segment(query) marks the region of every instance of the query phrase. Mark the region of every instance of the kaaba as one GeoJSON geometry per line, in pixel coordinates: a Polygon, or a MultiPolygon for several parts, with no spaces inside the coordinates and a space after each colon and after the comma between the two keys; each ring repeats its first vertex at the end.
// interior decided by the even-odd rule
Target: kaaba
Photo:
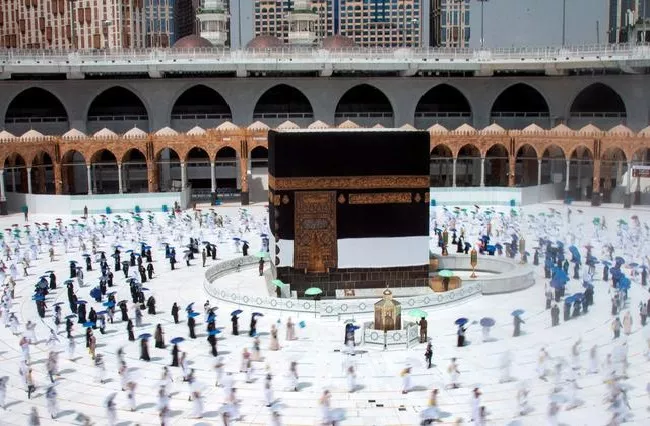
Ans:
{"type": "Polygon", "coordinates": [[[397,129],[363,129],[301,130],[269,131],[269,221],[275,241],[274,258],[277,278],[286,283],[301,296],[308,287],[319,287],[325,296],[335,296],[338,288],[350,295],[358,288],[414,287],[428,286],[429,239],[429,133],[397,129]]]}

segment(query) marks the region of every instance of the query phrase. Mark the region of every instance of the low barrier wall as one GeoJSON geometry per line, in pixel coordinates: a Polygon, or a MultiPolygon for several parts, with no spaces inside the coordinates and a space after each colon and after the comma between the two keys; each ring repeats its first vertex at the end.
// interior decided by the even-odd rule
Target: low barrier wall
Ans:
{"type": "Polygon", "coordinates": [[[417,324],[412,322],[404,322],[402,330],[392,330],[386,331],[374,329],[374,322],[365,322],[363,325],[363,343],[372,345],[385,346],[387,347],[404,346],[408,349],[411,346],[419,344],[419,329],[417,324]]]}

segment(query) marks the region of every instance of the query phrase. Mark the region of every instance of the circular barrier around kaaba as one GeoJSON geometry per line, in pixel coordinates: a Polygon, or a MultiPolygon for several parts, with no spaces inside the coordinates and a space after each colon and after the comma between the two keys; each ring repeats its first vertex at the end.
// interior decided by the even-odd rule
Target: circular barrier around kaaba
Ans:
{"type": "MultiPolygon", "coordinates": [[[[475,271],[478,278],[464,278],[461,285],[460,292],[469,285],[474,284],[479,284],[483,295],[507,293],[523,290],[530,287],[535,283],[533,266],[529,264],[522,264],[514,260],[501,256],[494,256],[482,255],[478,257],[478,263],[475,271]],[[482,276],[481,272],[488,273],[482,276]]],[[[451,254],[447,256],[435,256],[439,270],[445,269],[453,271],[471,271],[470,260],[470,255],[458,254],[451,254]]]]}

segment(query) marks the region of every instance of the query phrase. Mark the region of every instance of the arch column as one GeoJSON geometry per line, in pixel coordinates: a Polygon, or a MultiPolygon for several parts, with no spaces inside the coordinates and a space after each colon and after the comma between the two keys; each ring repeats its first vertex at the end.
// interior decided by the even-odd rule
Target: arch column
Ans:
{"type": "Polygon", "coordinates": [[[592,189],[592,193],[591,206],[600,206],[601,202],[600,183],[601,159],[594,159],[593,166],[593,176],[592,189]]]}
{"type": "Polygon", "coordinates": [[[565,186],[565,199],[569,196],[570,188],[569,184],[570,176],[570,159],[566,159],[566,174],[565,181],[566,179],[565,186]]]}
{"type": "Polygon", "coordinates": [[[92,195],[93,194],[92,189],[92,176],[91,165],[89,164],[87,164],[87,179],[88,195],[92,195]]]}
{"type": "Polygon", "coordinates": [[[248,177],[249,173],[248,168],[248,164],[249,164],[247,156],[241,155],[239,159],[239,173],[241,185],[241,205],[249,205],[249,196],[248,177]]]}
{"type": "Polygon", "coordinates": [[[0,171],[0,215],[6,215],[8,214],[7,209],[7,204],[5,191],[4,174],[4,168],[1,168],[0,171]]]}
{"type": "Polygon", "coordinates": [[[54,180],[55,186],[55,194],[60,196],[63,192],[62,165],[59,163],[54,162],[53,165],[54,180]]]}
{"type": "Polygon", "coordinates": [[[182,191],[185,190],[185,189],[187,185],[187,174],[186,163],[183,161],[180,162],[181,172],[181,181],[182,191]]]}
{"type": "Polygon", "coordinates": [[[27,192],[28,194],[32,194],[32,183],[31,172],[32,168],[31,167],[27,167],[26,169],[27,173],[27,192]]]}
{"type": "Polygon", "coordinates": [[[16,179],[15,172],[16,168],[14,164],[14,166],[11,170],[12,191],[12,192],[16,193],[17,192],[16,179]]]}
{"type": "Polygon", "coordinates": [[[455,157],[453,158],[452,171],[452,187],[456,187],[456,180],[457,162],[457,158],[455,157]]]}
{"type": "Polygon", "coordinates": [[[516,178],[515,174],[516,168],[516,157],[510,156],[509,159],[509,167],[508,182],[508,186],[510,187],[514,187],[516,182],[516,178]]]}
{"type": "Polygon", "coordinates": [[[158,183],[157,168],[155,163],[151,161],[146,161],[147,169],[147,175],[148,193],[158,192],[158,183]]]}
{"type": "Polygon", "coordinates": [[[211,161],[210,164],[211,187],[211,204],[214,205],[216,201],[216,165],[215,161],[211,161]]]}
{"type": "Polygon", "coordinates": [[[122,168],[122,164],[118,162],[117,164],[118,178],[118,192],[119,194],[123,194],[123,185],[122,168]]]}
{"type": "Polygon", "coordinates": [[[630,208],[632,203],[631,185],[632,183],[632,162],[628,160],[627,165],[627,181],[625,193],[624,204],[624,208],[630,208]]]}
{"type": "Polygon", "coordinates": [[[481,157],[480,170],[480,187],[484,187],[485,185],[485,157],[481,157]]]}

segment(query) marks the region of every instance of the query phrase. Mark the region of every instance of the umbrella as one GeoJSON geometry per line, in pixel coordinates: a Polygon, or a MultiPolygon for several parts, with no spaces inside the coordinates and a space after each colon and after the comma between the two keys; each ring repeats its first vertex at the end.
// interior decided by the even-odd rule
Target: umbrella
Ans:
{"type": "Polygon", "coordinates": [[[466,324],[469,320],[466,318],[458,318],[454,323],[455,325],[462,326],[466,324]]]}
{"type": "Polygon", "coordinates": [[[639,264],[637,263],[630,263],[629,262],[628,267],[633,268],[635,268],[639,266],[639,264]]]}
{"type": "Polygon", "coordinates": [[[48,274],[55,272],[52,270],[48,270],[43,273],[48,274]]]}
{"type": "Polygon", "coordinates": [[[221,330],[215,329],[208,331],[208,334],[213,336],[217,335],[221,333],[221,330]]]}
{"type": "Polygon", "coordinates": [[[300,321],[298,325],[299,325],[300,328],[305,328],[306,326],[306,325],[305,321],[300,321]]]}
{"type": "Polygon", "coordinates": [[[582,301],[583,297],[583,293],[577,293],[572,296],[571,297],[576,301],[582,301]]]}
{"type": "Polygon", "coordinates": [[[513,316],[518,316],[522,315],[525,311],[521,309],[516,309],[518,310],[514,310],[511,314],[513,316]]]}
{"type": "Polygon", "coordinates": [[[236,309],[238,310],[235,310],[231,312],[231,316],[236,316],[240,315],[243,311],[240,309],[236,309]]]}
{"type": "Polygon", "coordinates": [[[77,302],[75,303],[80,304],[84,304],[88,303],[84,300],[77,300],[77,302]]]}
{"type": "Polygon", "coordinates": [[[277,287],[279,288],[283,288],[285,285],[282,281],[278,279],[274,279],[273,281],[272,279],[272,284],[277,287]]]}
{"type": "Polygon", "coordinates": [[[447,270],[446,269],[438,272],[438,275],[443,277],[448,278],[453,277],[454,274],[453,271],[447,270]]]}
{"type": "Polygon", "coordinates": [[[83,324],[84,327],[92,327],[96,325],[95,322],[89,321],[83,324]]]}
{"type": "Polygon", "coordinates": [[[188,305],[187,306],[185,310],[189,312],[191,312],[193,310],[193,306],[194,302],[193,302],[188,305]]]}
{"type": "Polygon", "coordinates": [[[493,318],[485,317],[480,320],[480,325],[484,327],[491,327],[495,325],[495,321],[493,318]]]}
{"type": "Polygon", "coordinates": [[[584,288],[592,288],[594,287],[593,284],[586,282],[584,282],[583,285],[584,288]]]}
{"type": "Polygon", "coordinates": [[[188,315],[188,317],[193,318],[198,317],[200,314],[197,312],[189,312],[188,315]]]}
{"type": "Polygon", "coordinates": [[[615,262],[618,264],[623,264],[625,263],[625,259],[619,256],[615,258],[615,262]]]}
{"type": "Polygon", "coordinates": [[[264,316],[263,314],[258,312],[255,312],[251,315],[254,317],[258,316],[262,317],[264,316]]]}
{"type": "Polygon", "coordinates": [[[254,256],[259,258],[263,258],[267,257],[267,253],[265,252],[259,251],[261,252],[256,253],[254,256]]]}
{"type": "Polygon", "coordinates": [[[55,306],[62,305],[66,302],[57,302],[53,304],[55,306]]]}
{"type": "Polygon", "coordinates": [[[98,315],[106,315],[108,312],[105,310],[103,310],[95,313],[98,315]]]}
{"type": "Polygon", "coordinates": [[[420,309],[413,309],[408,312],[409,316],[417,318],[425,318],[429,315],[426,312],[420,309]]]}
{"type": "Polygon", "coordinates": [[[77,315],[73,314],[69,314],[71,315],[68,315],[64,318],[68,319],[72,319],[77,317],[77,315]]]}
{"type": "Polygon", "coordinates": [[[185,339],[182,337],[176,337],[170,340],[172,344],[177,344],[183,342],[185,339]]]}
{"type": "Polygon", "coordinates": [[[33,294],[32,300],[37,301],[44,301],[45,299],[45,297],[41,295],[36,295],[38,294],[34,295],[33,294]]]}
{"type": "Polygon", "coordinates": [[[148,339],[152,337],[153,336],[149,333],[143,333],[138,336],[139,339],[148,339]]]}
{"type": "Polygon", "coordinates": [[[306,289],[304,294],[307,296],[314,296],[322,294],[322,290],[320,288],[314,287],[313,287],[306,289]]]}
{"type": "Polygon", "coordinates": [[[604,260],[601,262],[604,266],[605,265],[608,267],[612,265],[612,263],[610,261],[604,260]]]}

